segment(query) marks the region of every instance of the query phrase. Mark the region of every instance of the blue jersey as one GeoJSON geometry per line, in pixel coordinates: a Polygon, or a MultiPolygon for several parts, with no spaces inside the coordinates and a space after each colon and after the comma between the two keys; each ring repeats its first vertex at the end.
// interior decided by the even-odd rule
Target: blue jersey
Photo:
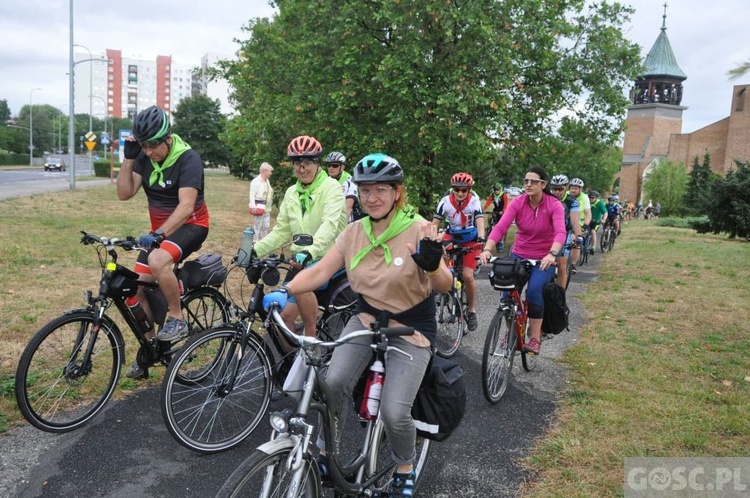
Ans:
{"type": "Polygon", "coordinates": [[[614,221],[619,218],[620,215],[622,210],[621,206],[617,203],[613,203],[615,204],[607,204],[607,210],[608,218],[612,221],[614,221]]]}

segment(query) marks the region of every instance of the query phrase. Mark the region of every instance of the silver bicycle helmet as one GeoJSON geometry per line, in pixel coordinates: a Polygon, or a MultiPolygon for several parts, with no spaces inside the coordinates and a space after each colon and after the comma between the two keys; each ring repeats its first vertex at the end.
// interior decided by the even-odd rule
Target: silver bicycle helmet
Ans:
{"type": "Polygon", "coordinates": [[[567,186],[569,183],[568,177],[565,175],[560,174],[558,175],[554,175],[551,180],[550,182],[550,186],[567,186]]]}
{"type": "Polygon", "coordinates": [[[345,166],[347,158],[341,152],[333,151],[327,155],[324,161],[326,164],[331,163],[337,163],[341,164],[345,166]]]}
{"type": "Polygon", "coordinates": [[[578,178],[572,178],[574,179],[570,180],[570,186],[576,186],[582,188],[584,187],[584,183],[582,179],[578,178]]]}

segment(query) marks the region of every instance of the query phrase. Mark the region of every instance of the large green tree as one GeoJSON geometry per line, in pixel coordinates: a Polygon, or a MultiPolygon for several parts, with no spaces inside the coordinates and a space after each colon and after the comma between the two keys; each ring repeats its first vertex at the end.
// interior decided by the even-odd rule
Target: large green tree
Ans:
{"type": "Polygon", "coordinates": [[[237,114],[224,137],[243,160],[236,174],[264,160],[283,164],[285,145],[297,134],[312,134],[321,140],[326,151],[341,150],[354,159],[374,151],[385,151],[404,164],[413,200],[426,205],[432,203],[431,193],[442,190],[453,172],[460,170],[472,171],[503,157],[517,170],[535,162],[539,143],[553,130],[560,111],[574,112],[577,119],[608,137],[617,136],[627,104],[624,89],[636,75],[640,62],[638,47],[624,39],[621,28],[633,11],[619,4],[602,2],[587,7],[585,0],[545,0],[411,1],[279,0],[278,13],[273,19],[254,19],[248,24],[249,39],[242,43],[240,60],[223,64],[223,74],[230,82],[237,114]]]}
{"type": "Polygon", "coordinates": [[[711,192],[712,201],[707,207],[708,222],[697,222],[693,225],[699,233],[725,233],[732,239],[739,237],[750,241],[750,163],[743,163],[736,161],[737,168],[728,172],[725,177],[716,178],[712,185],[711,192]]]}
{"type": "Polygon", "coordinates": [[[712,186],[716,179],[721,176],[712,171],[710,164],[710,155],[707,151],[701,164],[696,155],[692,168],[688,176],[688,184],[686,193],[684,199],[684,211],[689,214],[698,216],[706,214],[709,205],[715,201],[711,192],[712,186]]]}
{"type": "Polygon", "coordinates": [[[688,177],[684,163],[679,163],[669,160],[662,160],[648,176],[644,182],[644,189],[648,198],[655,203],[658,201],[661,205],[662,209],[662,215],[666,216],[671,215],[682,215],[684,207],[684,197],[687,191],[688,177]]]}
{"type": "Polygon", "coordinates": [[[216,167],[230,164],[230,155],[226,147],[220,140],[220,134],[224,131],[226,124],[226,118],[220,111],[220,101],[203,95],[198,95],[183,99],[178,105],[173,115],[174,119],[173,131],[186,141],[194,149],[200,154],[205,166],[216,167]]]}

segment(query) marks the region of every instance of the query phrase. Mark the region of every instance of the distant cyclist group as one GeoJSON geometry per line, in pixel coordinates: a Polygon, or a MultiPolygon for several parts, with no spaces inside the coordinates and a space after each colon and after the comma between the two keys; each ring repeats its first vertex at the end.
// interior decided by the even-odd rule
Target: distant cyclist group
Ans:
{"type": "MultiPolygon", "coordinates": [[[[324,405],[342,414],[364,375],[377,381],[365,389],[365,400],[376,400],[374,411],[385,439],[375,438],[375,446],[388,442],[391,466],[382,471],[368,465],[360,493],[374,495],[368,486],[383,486],[376,490],[383,497],[412,497],[429,447],[419,435],[411,407],[433,365],[440,320],[459,320],[461,334],[478,329],[476,272],[479,265],[491,264],[515,225],[509,257],[529,268],[518,290],[525,288],[523,319],[528,319],[528,337],[517,346],[526,355],[539,355],[542,343],[546,285],[555,279],[565,289],[580,263],[596,252],[598,227],[611,227],[617,235],[625,211],[615,194],[603,201],[597,191],[584,192],[584,180],[559,174],[550,177],[542,167],[534,166],[525,171],[522,194],[511,199],[502,182],[494,182],[484,203],[479,197],[472,174],[459,170],[449,180],[450,188],[440,199],[430,217],[422,218],[408,202],[404,169],[397,159],[381,152],[366,154],[348,172],[346,154],[335,150],[324,157],[322,144],[315,137],[303,134],[291,140],[285,150],[296,180],[283,194],[272,223],[274,189],[270,180],[274,167],[264,162],[249,187],[248,212],[252,217],[254,236],[244,255],[247,279],[257,284],[261,275],[251,275],[251,269],[260,269],[265,285],[279,288],[258,297],[249,313],[263,313],[264,327],[273,331],[273,315],[283,330],[298,331],[300,343],[317,340],[320,326],[319,311],[328,305],[319,291],[343,274],[354,294],[352,310],[329,343],[333,353],[325,359],[324,405]],[[435,299],[462,285],[460,312],[444,318],[435,299]],[[282,262],[288,270],[282,279],[266,278],[282,262]],[[286,259],[273,254],[286,248],[292,254],[286,259]]],[[[123,300],[144,328],[145,337],[172,354],[170,346],[196,333],[183,315],[182,286],[174,267],[200,248],[209,233],[209,213],[204,197],[203,163],[189,144],[173,133],[168,113],[155,105],[135,115],[131,137],[124,142],[124,161],[116,186],[120,200],[132,199],[142,187],[146,194],[150,223],[146,234],[130,240],[141,249],[131,278],[159,286],[166,300],[166,318],[158,330],[141,283],[123,300]]],[[[288,465],[295,486],[306,491],[293,496],[317,496],[318,482],[340,483],[347,477],[336,461],[338,439],[326,439],[321,432],[314,442],[309,433],[303,440],[316,446],[299,450],[314,457],[308,468],[292,462],[292,451],[285,461],[262,463],[269,468],[288,465]]],[[[224,343],[202,370],[198,368],[200,352],[178,355],[186,365],[195,362],[194,374],[169,375],[170,379],[185,386],[197,386],[219,374],[229,376],[217,392],[227,401],[242,380],[244,357],[220,367],[225,350],[244,350],[253,331],[237,331],[235,344],[224,343]]],[[[149,359],[140,357],[125,375],[131,378],[148,378],[149,359]]],[[[294,339],[288,334],[281,348],[294,355],[294,339]]],[[[306,359],[310,368],[322,366],[322,359],[306,359]]],[[[269,470],[265,475],[264,487],[277,476],[269,470]]],[[[183,351],[200,344],[193,336],[183,351]]],[[[300,406],[309,408],[310,398],[302,398],[300,406]]],[[[80,344],[72,346],[74,364],[80,344]]],[[[272,488],[264,496],[277,496],[272,488]]],[[[276,421],[283,427],[284,415],[276,421]]],[[[290,489],[279,493],[290,497],[290,489]]]]}

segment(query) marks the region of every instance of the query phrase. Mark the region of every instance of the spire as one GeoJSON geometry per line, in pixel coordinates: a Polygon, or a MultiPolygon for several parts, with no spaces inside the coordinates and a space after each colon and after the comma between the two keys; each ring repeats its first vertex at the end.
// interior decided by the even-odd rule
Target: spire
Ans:
{"type": "Polygon", "coordinates": [[[661,29],[661,31],[666,31],[666,19],[667,15],[666,14],[667,4],[666,1],[663,5],[664,8],[663,21],[661,29]]]}
{"type": "Polygon", "coordinates": [[[659,36],[649,52],[644,63],[645,71],[640,77],[666,76],[683,80],[687,79],[686,74],[682,71],[677,62],[666,33],[666,11],[667,5],[665,1],[664,8],[663,21],[659,36]]]}

